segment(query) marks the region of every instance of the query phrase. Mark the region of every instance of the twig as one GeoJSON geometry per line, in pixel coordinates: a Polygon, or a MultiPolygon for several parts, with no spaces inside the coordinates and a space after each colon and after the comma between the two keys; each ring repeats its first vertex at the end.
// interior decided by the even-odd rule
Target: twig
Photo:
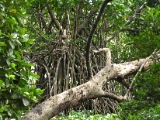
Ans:
{"type": "Polygon", "coordinates": [[[147,2],[143,2],[145,3],[141,6],[140,5],[140,9],[139,7],[136,11],[125,24],[125,26],[129,25],[136,17],[138,12],[139,14],[141,11],[145,6],[147,2]]]}

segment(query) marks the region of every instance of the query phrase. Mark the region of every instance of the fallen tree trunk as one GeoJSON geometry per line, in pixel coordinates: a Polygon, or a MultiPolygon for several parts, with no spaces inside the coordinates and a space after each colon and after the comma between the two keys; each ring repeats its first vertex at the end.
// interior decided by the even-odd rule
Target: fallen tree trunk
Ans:
{"type": "Polygon", "coordinates": [[[152,63],[153,63],[152,59],[149,57],[142,59],[129,62],[127,62],[119,64],[111,64],[110,59],[111,58],[110,54],[110,50],[106,48],[102,49],[98,50],[100,51],[94,51],[95,53],[100,54],[100,53],[105,51],[106,53],[107,58],[109,58],[106,62],[106,66],[102,69],[94,76],[87,82],[83,84],[68,90],[60,94],[51,97],[43,102],[39,104],[23,117],[22,116],[21,120],[48,120],[59,113],[67,108],[73,107],[78,105],[82,103],[84,101],[89,99],[93,99],[99,97],[108,97],[114,99],[118,101],[122,101],[125,100],[125,97],[116,95],[112,93],[108,93],[108,92],[102,90],[102,86],[111,80],[116,80],[123,85],[128,88],[129,88],[129,84],[124,81],[123,78],[138,71],[143,64],[143,70],[147,70],[152,63]],[[121,80],[118,79],[121,78],[121,80]]]}

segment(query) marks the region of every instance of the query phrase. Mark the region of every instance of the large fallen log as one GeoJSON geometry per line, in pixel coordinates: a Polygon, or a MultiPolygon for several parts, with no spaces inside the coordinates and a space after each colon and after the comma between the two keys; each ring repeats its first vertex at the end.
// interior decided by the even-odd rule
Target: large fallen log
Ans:
{"type": "Polygon", "coordinates": [[[82,103],[84,101],[89,99],[93,99],[99,97],[108,97],[114,99],[118,101],[122,101],[125,100],[125,97],[116,95],[112,93],[108,93],[108,92],[102,90],[102,86],[111,80],[116,80],[127,88],[130,88],[129,84],[124,81],[123,78],[138,71],[142,66],[143,64],[143,70],[147,70],[149,67],[153,62],[153,60],[148,57],[146,58],[124,63],[118,64],[111,64],[111,54],[109,49],[107,48],[103,48],[105,49],[101,49],[98,51],[94,51],[96,55],[97,54],[101,54],[102,52],[106,52],[107,59],[106,64],[106,66],[102,69],[94,76],[87,82],[83,84],[63,92],[63,93],[53,96],[43,102],[39,104],[23,117],[22,116],[21,120],[48,120],[59,113],[67,108],[73,107],[78,105],[82,103]],[[121,80],[118,79],[121,78],[121,80]]]}

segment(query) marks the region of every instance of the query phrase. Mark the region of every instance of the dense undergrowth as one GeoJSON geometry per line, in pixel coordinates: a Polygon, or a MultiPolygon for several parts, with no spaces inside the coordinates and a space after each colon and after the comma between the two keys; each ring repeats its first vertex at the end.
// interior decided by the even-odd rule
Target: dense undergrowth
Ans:
{"type": "Polygon", "coordinates": [[[63,114],[60,116],[52,118],[51,120],[107,120],[105,119],[110,120],[116,120],[117,117],[117,120],[118,120],[117,115],[115,114],[108,114],[104,115],[100,114],[94,114],[94,112],[90,110],[84,110],[82,111],[72,111],[69,113],[70,114],[66,116],[63,114]]]}

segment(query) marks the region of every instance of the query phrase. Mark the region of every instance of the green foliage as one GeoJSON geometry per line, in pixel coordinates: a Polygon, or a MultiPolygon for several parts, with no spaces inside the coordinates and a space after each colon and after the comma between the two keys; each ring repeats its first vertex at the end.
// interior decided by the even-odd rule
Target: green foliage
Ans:
{"type": "Polygon", "coordinates": [[[147,7],[135,22],[130,26],[138,30],[137,32],[133,33],[134,32],[130,33],[129,34],[131,42],[130,40],[131,44],[132,42],[131,47],[134,49],[133,54],[137,55],[135,57],[136,59],[140,57],[140,58],[145,57],[149,55],[153,52],[155,48],[160,48],[159,42],[159,38],[160,36],[159,32],[160,26],[159,28],[160,22],[160,18],[159,14],[160,6],[159,6],[155,8],[153,8],[147,7]]]}
{"type": "Polygon", "coordinates": [[[133,15],[136,10],[141,5],[146,1],[142,0],[140,5],[139,4],[137,8],[134,6],[139,3],[135,1],[130,1],[126,3],[125,2],[120,4],[112,2],[113,6],[116,6],[114,7],[110,7],[112,13],[116,14],[115,15],[108,17],[109,21],[113,21],[113,23],[111,22],[114,31],[118,29],[116,28],[123,30],[117,34],[115,39],[111,40],[108,44],[110,48],[112,51],[112,55],[114,59],[113,61],[117,63],[122,62],[129,61],[149,56],[154,50],[155,48],[159,49],[160,47],[159,41],[160,33],[159,35],[160,23],[160,15],[159,17],[160,6],[154,7],[156,8],[151,8],[147,6],[141,11],[140,15],[137,15],[135,20],[130,24],[126,26],[124,26],[125,22],[133,15]],[[133,30],[131,30],[127,28],[131,28],[133,30]]]}
{"type": "Polygon", "coordinates": [[[124,102],[121,104],[120,113],[120,117],[124,119],[127,115],[127,119],[137,119],[135,120],[148,119],[146,120],[153,118],[156,120],[160,119],[160,82],[160,63],[156,63],[152,65],[149,71],[145,72],[138,77],[135,83],[135,90],[133,93],[134,98],[135,99],[124,102]]]}
{"type": "MultiPolygon", "coordinates": [[[[110,48],[115,51],[114,52],[113,56],[116,56],[114,57],[114,61],[117,62],[117,58],[120,58],[118,62],[122,62],[129,61],[146,57],[150,55],[156,48],[159,49],[160,47],[159,40],[160,36],[159,32],[160,20],[159,16],[160,6],[158,6],[153,8],[147,7],[144,9],[140,16],[137,16],[136,20],[132,21],[134,22],[125,28],[133,28],[136,30],[134,31],[122,31],[124,32],[117,34],[120,36],[118,36],[121,41],[122,42],[117,42],[117,40],[110,42],[110,48]],[[118,51],[117,53],[115,52],[118,51]]],[[[160,119],[160,110],[159,106],[160,102],[160,71],[160,64],[158,63],[154,63],[148,71],[140,74],[137,78],[135,83],[134,84],[133,100],[129,100],[122,103],[121,104],[119,110],[119,115],[120,119],[139,120],[145,119],[149,120],[152,119],[156,120],[160,119]]],[[[154,59],[157,56],[153,56],[154,59]]]]}
{"type": "Polygon", "coordinates": [[[71,111],[68,116],[61,114],[63,115],[56,118],[57,117],[55,117],[50,120],[67,120],[65,119],[70,120],[74,120],[72,119],[77,120],[107,120],[105,119],[110,120],[120,120],[118,119],[116,114],[110,114],[104,115],[98,114],[94,114],[93,111],[88,110],[84,110],[82,111],[71,111]]]}
{"type": "Polygon", "coordinates": [[[160,81],[160,63],[156,63],[152,65],[149,71],[146,72],[142,74],[137,78],[137,82],[135,84],[136,90],[133,94],[137,95],[139,100],[143,99],[144,101],[144,99],[148,100],[147,99],[151,101],[154,100],[156,102],[160,101],[160,87],[159,89],[160,81]]]}
{"type": "Polygon", "coordinates": [[[139,101],[131,100],[126,102],[125,102],[122,104],[123,108],[122,106],[120,110],[119,108],[119,118],[122,120],[126,120],[124,119],[131,120],[143,120],[141,119],[145,120],[143,119],[148,120],[159,120],[160,118],[160,104],[151,103],[146,101],[139,101]]]}
{"type": "Polygon", "coordinates": [[[27,2],[20,1],[16,2],[9,0],[0,1],[0,8],[1,6],[0,13],[0,66],[0,118],[6,119],[10,119],[13,118],[18,119],[26,109],[28,109],[32,101],[33,102],[37,102],[38,100],[38,96],[42,94],[42,90],[36,88],[35,83],[38,76],[31,72],[31,66],[33,66],[33,64],[31,64],[27,58],[24,53],[30,52],[29,51],[29,49],[28,49],[33,42],[33,40],[29,38],[28,31],[24,28],[25,24],[23,24],[20,22],[23,17],[24,20],[25,16],[25,11],[22,6],[27,4],[25,3],[27,2]]]}

